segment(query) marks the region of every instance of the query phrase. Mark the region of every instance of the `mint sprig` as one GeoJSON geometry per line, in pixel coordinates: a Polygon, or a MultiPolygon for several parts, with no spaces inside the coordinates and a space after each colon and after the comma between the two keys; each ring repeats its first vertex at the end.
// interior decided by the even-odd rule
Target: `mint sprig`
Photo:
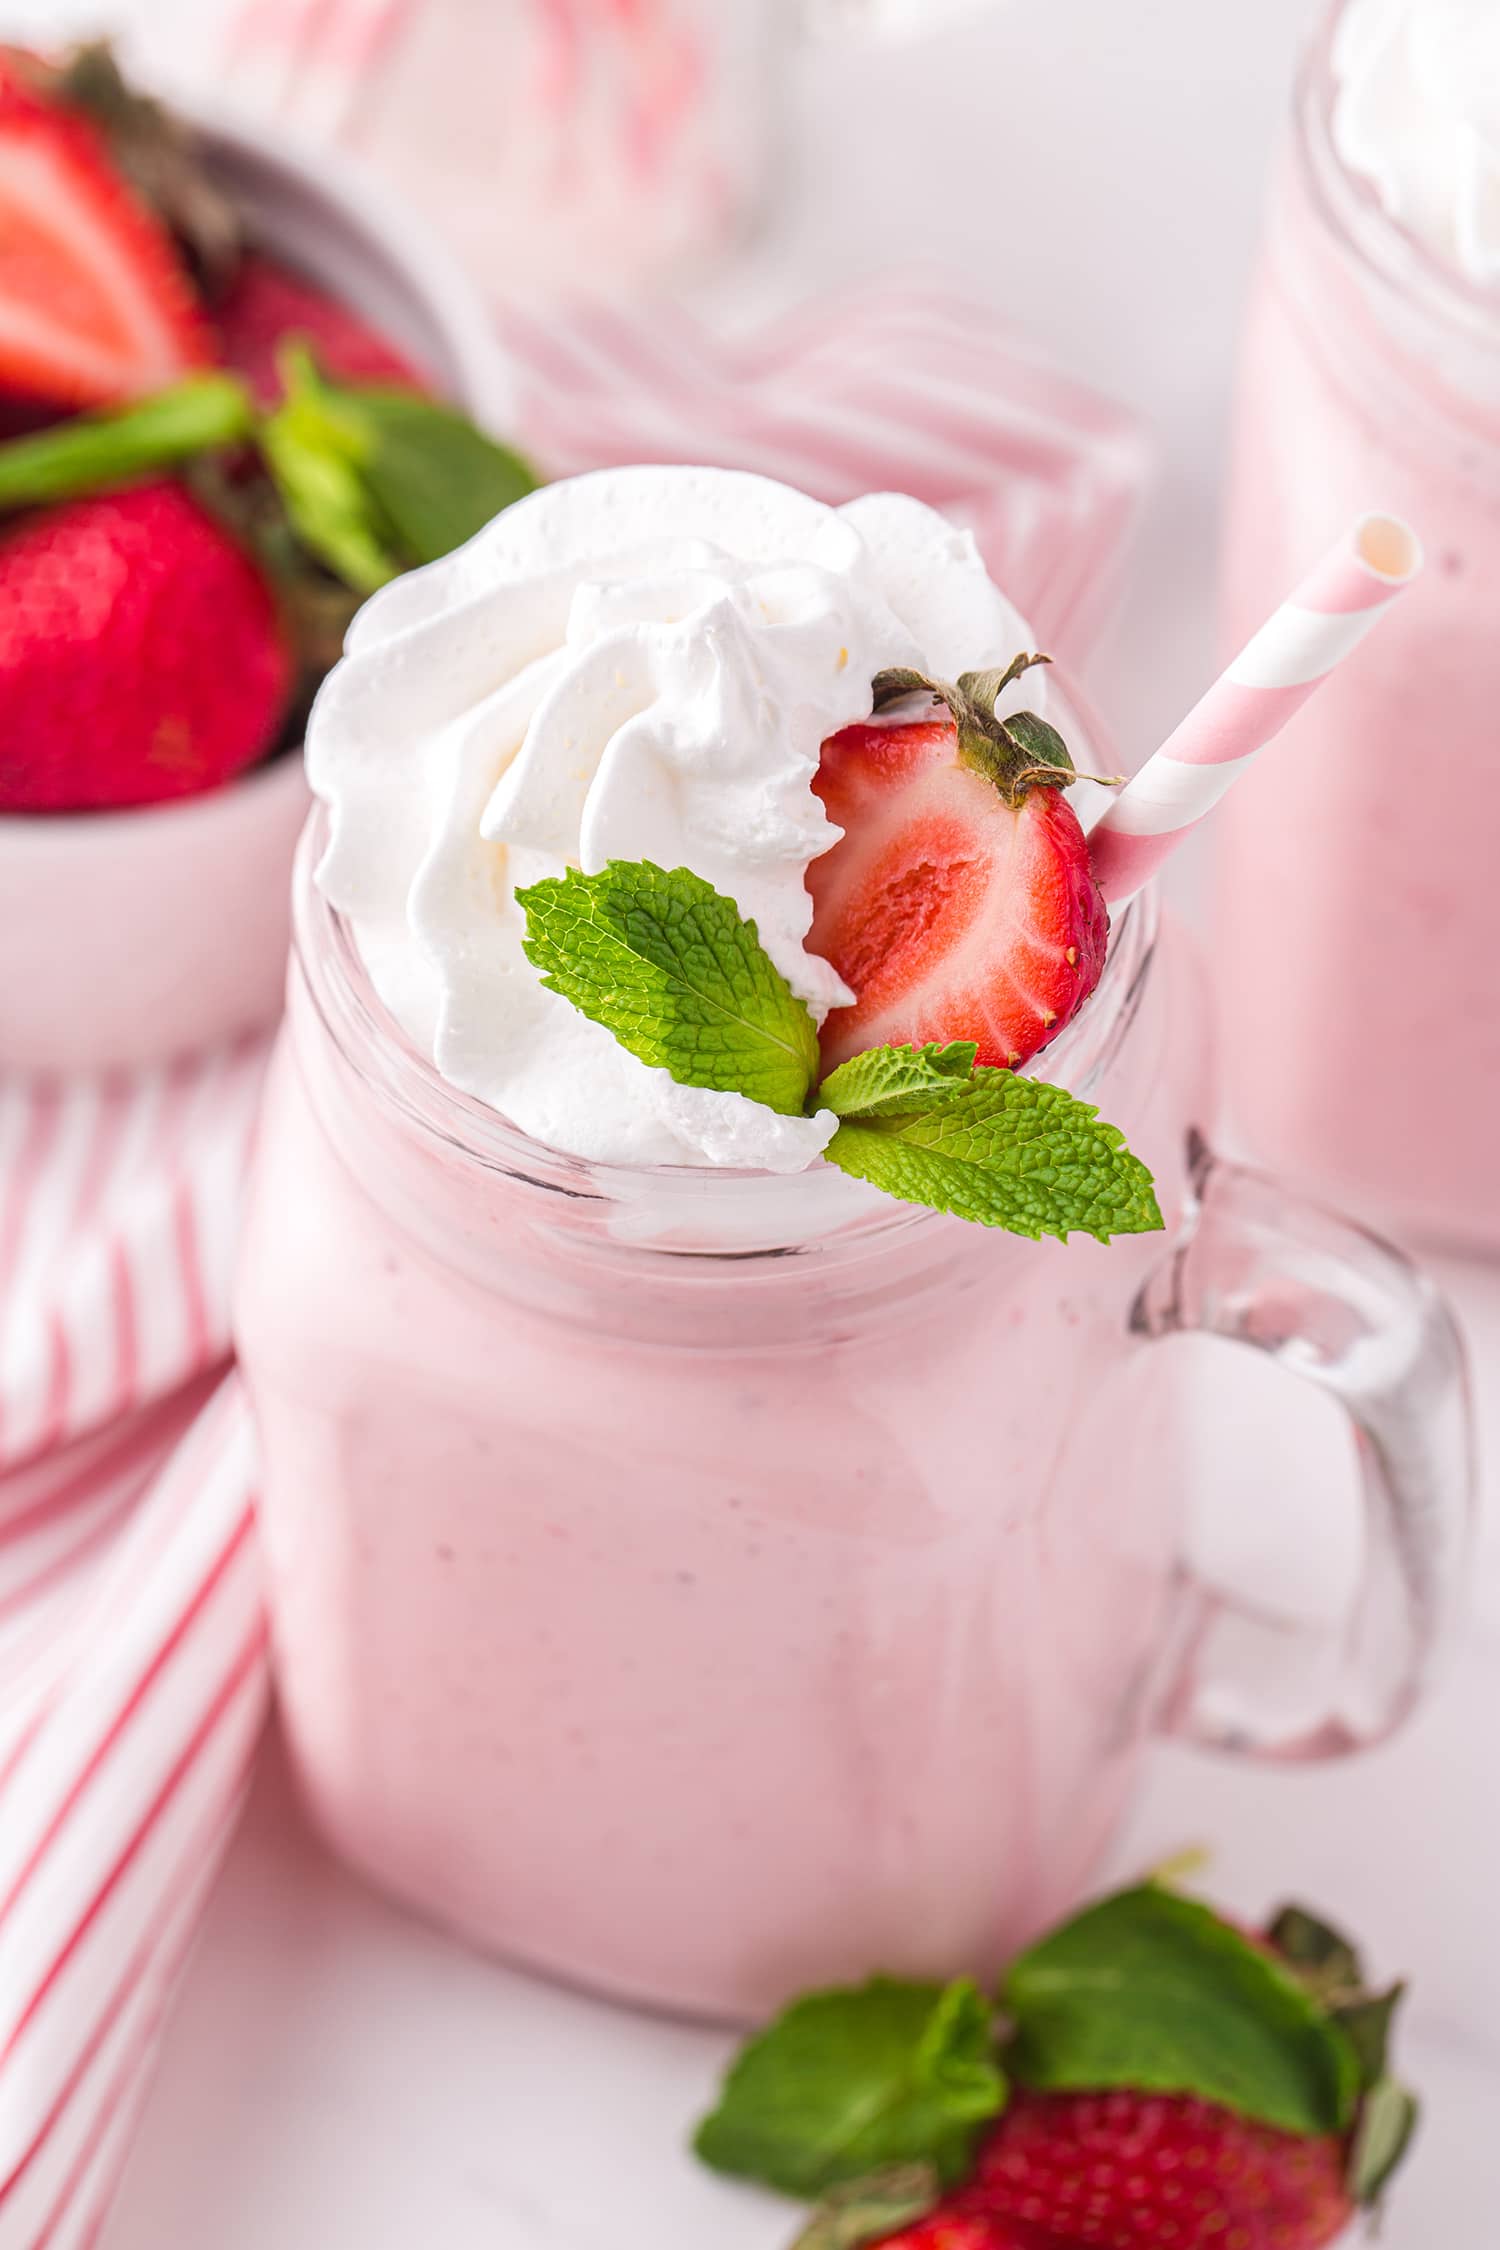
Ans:
{"type": "Polygon", "coordinates": [[[668,873],[649,862],[614,862],[592,877],[573,870],[515,893],[528,918],[524,948],[547,989],[561,994],[647,1064],[666,1069],[680,1083],[743,1094],[782,1114],[801,1114],[818,1064],[817,1032],[810,1015],[759,943],[756,927],[706,881],[683,867],[668,873]]]}
{"type": "Polygon", "coordinates": [[[265,483],[306,553],[353,590],[366,595],[403,571],[447,555],[537,482],[522,459],[447,404],[393,387],[336,384],[324,378],[307,348],[293,342],[281,354],[286,393],[271,413],[262,414],[244,380],[228,371],[198,373],[126,407],[80,414],[57,426],[0,444],[0,513],[111,489],[145,475],[176,469],[194,474],[229,451],[237,465],[258,455],[265,483]]]}
{"type": "Polygon", "coordinates": [[[452,408],[404,388],[337,384],[323,377],[307,347],[292,342],[279,355],[284,397],[262,426],[260,445],[297,533],[307,547],[348,583],[367,593],[414,566],[450,553],[536,484],[522,459],[452,408]]]}
{"type": "Polygon", "coordinates": [[[528,924],[523,947],[549,989],[563,995],[648,1065],[665,1069],[680,1083],[738,1093],[788,1116],[829,1109],[841,1120],[825,1152],[828,1161],[897,1198],[1029,1237],[1087,1232],[1099,1240],[1163,1225],[1150,1174],[1094,1108],[1056,1086],[977,1064],[975,1042],[883,1047],[855,1056],[819,1080],[817,1027],[733,902],[687,868],[614,861],[592,876],[573,869],[516,893],[528,924]]]}
{"type": "Polygon", "coordinates": [[[719,2103],[698,2129],[694,2145],[700,2159],[717,2171],[761,2181],[789,2195],[810,2199],[889,2165],[930,2164],[944,2185],[961,2177],[971,2158],[978,2131],[1003,2108],[1007,2084],[996,2059],[993,2007],[967,1979],[944,1986],[877,1978],[858,1988],[815,1993],[796,2002],[741,2050],[725,2079],[719,2103]]]}
{"type": "Polygon", "coordinates": [[[1312,2136],[1345,2131],[1351,2122],[1360,2088],[1360,2070],[1350,2039],[1291,1970],[1199,1903],[1151,1883],[1108,1898],[1021,1955],[1009,1969],[1000,1998],[1018,2028],[1007,2059],[1016,2079],[1045,2092],[1117,2088],[1194,2095],[1286,2132],[1312,2136]]]}

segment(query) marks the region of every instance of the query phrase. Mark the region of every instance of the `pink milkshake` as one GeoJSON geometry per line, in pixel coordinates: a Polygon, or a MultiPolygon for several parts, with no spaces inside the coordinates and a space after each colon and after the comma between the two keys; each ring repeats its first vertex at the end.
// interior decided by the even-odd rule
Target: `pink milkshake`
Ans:
{"type": "Polygon", "coordinates": [[[648,1069],[537,977],[514,895],[547,867],[681,861],[746,901],[787,979],[837,1004],[835,972],[808,950],[807,861],[830,844],[816,791],[819,745],[871,706],[871,678],[906,647],[951,677],[955,642],[985,658],[1027,640],[963,537],[899,498],[830,511],[755,478],[649,470],[579,480],[521,503],[460,554],[387,590],[360,619],[309,734],[320,811],[300,853],[290,1014],[265,1117],[238,1296],[238,1342],[265,1449],[263,1506],[283,1716],[307,1806],[330,1842],[377,1883],[485,1947],[616,1994],[713,2016],[757,2016],[802,1987],[872,1973],[986,1973],[1077,1893],[1119,1815],[1152,1727],[1274,1756],[1313,1756],[1379,1736],[1409,1708],[1444,1618],[1464,1500],[1460,1364],[1447,1320],[1404,1266],[1356,1233],[1213,1167],[1191,1133],[1207,1102],[1202,1000],[1179,940],[1160,943],[1149,896],[1120,919],[1099,986],[1036,1070],[1099,1106],[1151,1170],[1169,1232],[1035,1243],[899,1201],[820,1158],[835,1125],[648,1069]],[[1379,1598],[1393,1559],[1407,1595],[1405,1642],[1362,1640],[1329,1709],[1278,1735],[1221,1673],[1211,1627],[1225,1606],[1183,1574],[1165,1338],[1191,1328],[1241,1338],[1335,1389],[1362,1428],[1379,1598]]]}
{"type": "Polygon", "coordinates": [[[1427,576],[1296,720],[1274,753],[1237,785],[1215,824],[1222,1065],[1231,1122],[1252,1148],[1291,1174],[1436,1239],[1500,1247],[1500,1194],[1492,1159],[1500,1118],[1500,887],[1495,880],[1500,794],[1494,759],[1500,664],[1493,591],[1500,555],[1500,252],[1483,198],[1488,68],[1463,45],[1478,39],[1495,63],[1496,18],[1481,11],[1356,3],[1339,10],[1309,62],[1273,195],[1268,237],[1244,343],[1227,549],[1227,632],[1237,646],[1345,522],[1373,504],[1406,517],[1427,547],[1427,576]]]}
{"type": "MultiPolygon", "coordinates": [[[[1076,1894],[1119,1814],[1139,1757],[1170,1607],[1180,1498],[1159,1473],[1161,1386],[1140,1377],[1128,1314],[1160,1242],[1031,1246],[902,1206],[813,1220],[773,1177],[623,1172],[556,1157],[442,1090],[408,1053],[385,1051],[303,865],[299,975],[267,1116],[238,1324],[262,1432],[282,1702],[303,1786],[325,1832],[358,1867],[477,1941],[607,1990],[708,2014],[755,2015],[801,1987],[885,1967],[915,1976],[987,1968],[1076,1894]]],[[[1085,1033],[1111,1107],[1181,1203],[1183,1116],[1198,1109],[1197,1071],[1166,1066],[1166,974],[1126,1022],[1151,939],[1140,915],[1085,1033]]]]}

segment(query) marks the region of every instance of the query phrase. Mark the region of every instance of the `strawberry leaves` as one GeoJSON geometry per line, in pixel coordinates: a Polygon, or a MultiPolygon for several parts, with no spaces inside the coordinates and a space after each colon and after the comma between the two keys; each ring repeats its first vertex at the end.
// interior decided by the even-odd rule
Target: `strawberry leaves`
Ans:
{"type": "Polygon", "coordinates": [[[1363,2207],[1377,2204],[1409,2149],[1420,2119],[1419,2104],[1407,2088],[1388,2076],[1369,2090],[1362,2107],[1351,2148],[1347,2177],[1349,2194],[1363,2207]]]}
{"type": "Polygon", "coordinates": [[[1404,2156],[1419,2122],[1419,2105],[1411,2092],[1392,2075],[1389,2058],[1394,2020],[1406,1991],[1400,1982],[1381,1993],[1368,1990],[1362,1958],[1348,1937],[1298,1905],[1287,1905],[1272,1919],[1267,1936],[1291,1969],[1349,2041],[1356,2059],[1362,2098],[1349,2156],[1348,2189],[1358,2203],[1374,2203],[1404,2156]]]}
{"type": "MultiPolygon", "coordinates": [[[[955,723],[961,761],[989,779],[1008,803],[1019,803],[1036,784],[1066,789],[1079,775],[1061,732],[1029,709],[1000,716],[996,706],[1004,692],[1034,666],[1051,664],[1049,655],[1022,652],[1004,668],[965,672],[951,683],[908,668],[890,668],[876,675],[873,685],[874,711],[880,712],[915,695],[925,694],[947,707],[955,723]]],[[[1085,776],[1107,786],[1118,786],[1124,776],[1085,776]]]]}
{"type": "Polygon", "coordinates": [[[818,1083],[817,1028],[732,902],[687,868],[666,871],[649,862],[611,862],[595,875],[571,870],[515,894],[528,919],[524,948],[546,985],[610,1031],[638,1058],[686,1084],[744,1095],[786,1115],[831,1110],[840,1122],[825,1152],[828,1162],[897,1198],[1032,1238],[1082,1231],[1102,1240],[1163,1225],[1148,1171],[1093,1109],[1060,1087],[976,1064],[974,1042],[879,1048],[854,1056],[818,1083]]]}
{"type": "Polygon", "coordinates": [[[960,761],[984,775],[1010,804],[1019,804],[1038,781],[1064,789],[1076,778],[1072,758],[1059,732],[1028,710],[1002,718],[997,711],[998,698],[1030,668],[1051,663],[1050,656],[1022,652],[1007,667],[962,673],[953,683],[902,667],[879,672],[872,685],[876,713],[914,694],[925,693],[946,706],[955,723],[960,761]]]}
{"type": "Polygon", "coordinates": [[[934,2167],[926,2164],[895,2165],[829,2190],[810,2221],[791,2246],[791,2250],[863,2250],[863,2246],[887,2240],[892,2234],[926,2215],[938,2203],[942,2184],[934,2167]]]}
{"type": "Polygon", "coordinates": [[[57,68],[27,57],[27,72],[50,101],[85,112],[104,134],[115,167],[185,248],[210,297],[231,277],[243,246],[244,226],[236,201],[215,177],[191,128],[164,105],[137,90],[124,78],[107,40],[80,44],[57,68]]]}

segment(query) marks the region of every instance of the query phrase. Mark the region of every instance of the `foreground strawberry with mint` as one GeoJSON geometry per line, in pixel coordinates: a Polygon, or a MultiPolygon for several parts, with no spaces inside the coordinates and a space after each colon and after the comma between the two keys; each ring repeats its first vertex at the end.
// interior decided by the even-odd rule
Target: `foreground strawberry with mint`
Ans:
{"type": "Polygon", "coordinates": [[[1024,1064],[1062,1030],[1093,991],[1105,961],[1109,925],[1079,822],[1064,793],[1075,777],[1071,758],[1058,732],[1030,711],[997,716],[997,698],[1041,657],[1021,656],[1008,669],[965,674],[953,685],[903,670],[881,674],[874,683],[875,713],[919,693],[946,706],[941,721],[853,725],[824,743],[815,788],[844,838],[808,869],[815,910],[810,942],[858,996],[855,1005],[833,1011],[821,1030],[821,1048],[829,1068],[872,1045],[973,1040],[980,1065],[1006,1068],[1024,1064]]]}
{"type": "Polygon", "coordinates": [[[1015,1960],[994,2003],[967,1980],[937,1987],[886,1980],[808,1996],[742,2049],[694,2145],[709,2166],[819,2204],[795,2245],[802,2250],[1260,2250],[1322,2250],[1379,2199],[1405,2153],[1415,2126],[1416,2104],[1388,2069],[1389,2031],[1401,1988],[1372,1993],[1349,1941],[1301,1909],[1284,1908],[1259,1940],[1163,1885],[1149,1882],[1090,1908],[1015,1960]]]}

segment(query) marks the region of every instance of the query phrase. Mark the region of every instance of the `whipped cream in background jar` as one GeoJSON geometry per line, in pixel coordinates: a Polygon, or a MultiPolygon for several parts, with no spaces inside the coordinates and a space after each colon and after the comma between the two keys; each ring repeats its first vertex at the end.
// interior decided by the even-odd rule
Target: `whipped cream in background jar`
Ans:
{"type": "Polygon", "coordinates": [[[1228,1116],[1237,1135],[1293,1177],[1365,1205],[1415,1236],[1500,1250],[1500,746],[1500,8],[1463,0],[1349,0],[1332,12],[1306,63],[1270,201],[1264,255],[1244,338],[1225,562],[1226,639],[1238,647],[1344,523],[1372,505],[1405,516],[1426,546],[1426,575],[1366,646],[1321,688],[1269,760],[1242,780],[1215,819],[1218,986],[1228,1116]]]}
{"type": "MultiPolygon", "coordinates": [[[[1208,1105],[1202,996],[1188,952],[1145,896],[1121,919],[1098,990],[1044,1057],[1046,1072],[1096,1103],[1153,1170],[1169,1233],[1034,1243],[888,1199],[821,1162],[828,1124],[676,1085],[621,1054],[540,986],[520,947],[513,887],[567,864],[643,855],[694,866],[752,911],[785,974],[816,1010],[842,997],[808,940],[807,865],[833,838],[811,786],[823,734],[870,710],[872,669],[910,659],[942,672],[1006,659],[1028,636],[960,533],[912,501],[884,495],[836,511],[753,477],[648,469],[581,479],[523,501],[462,552],[391,587],[361,617],[309,730],[318,808],[299,857],[289,1014],[267,1096],[237,1292],[237,1341],[264,1448],[262,1512],[283,1718],[303,1796],[320,1830],[374,1881],[482,1946],[609,1992],[714,2017],[758,2017],[798,1989],[871,1973],[985,1973],[1079,1893],[1118,1819],[1152,1731],[1281,1759],[1325,1756],[1383,1737],[1418,1697],[1461,1569],[1468,1476],[1460,1352],[1444,1311],[1399,1256],[1210,1158],[1193,1129],[1208,1105]],[[1361,1433],[1371,1561],[1357,1616],[1325,1644],[1247,1620],[1179,1566],[1185,1500],[1168,1337],[1193,1330],[1250,1340],[1339,1397],[1361,1433]],[[1289,1656],[1301,1645],[1318,1678],[1288,1698],[1289,1656]]],[[[1048,706],[1084,765],[1110,764],[1107,745],[1054,681],[1048,706]]]]}
{"type": "MultiPolygon", "coordinates": [[[[738,244],[791,174],[785,119],[805,39],[902,39],[926,35],[991,0],[441,0],[388,0],[349,11],[330,5],[256,5],[250,0],[170,7],[158,0],[136,0],[136,44],[157,68],[231,81],[239,102],[273,111],[323,142],[339,140],[391,180],[456,246],[476,281],[504,289],[645,286],[700,273],[738,244]]],[[[75,0],[31,0],[52,16],[75,0]]]]}

